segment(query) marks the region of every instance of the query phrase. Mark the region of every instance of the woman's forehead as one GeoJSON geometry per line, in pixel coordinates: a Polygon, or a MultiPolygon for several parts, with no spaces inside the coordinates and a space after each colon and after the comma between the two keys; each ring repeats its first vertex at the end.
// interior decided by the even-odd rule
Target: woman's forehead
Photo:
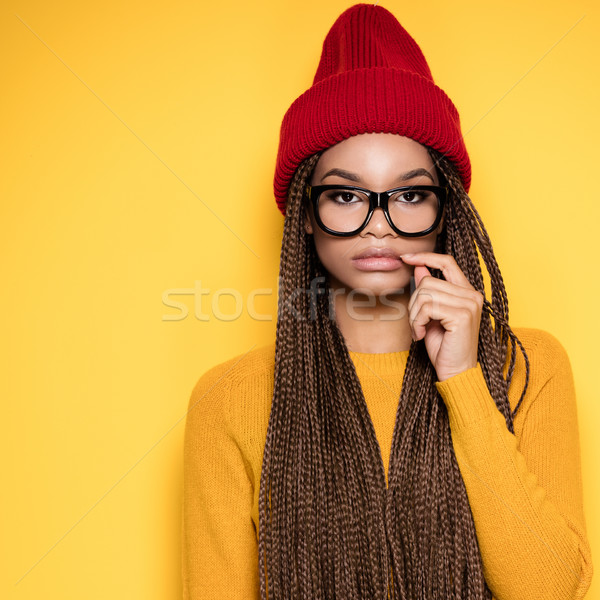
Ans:
{"type": "Polygon", "coordinates": [[[323,152],[315,168],[314,176],[319,179],[329,176],[339,175],[346,179],[357,181],[370,178],[382,179],[399,178],[413,172],[416,177],[419,170],[424,177],[427,171],[435,181],[438,176],[432,159],[426,147],[410,138],[394,134],[382,133],[369,133],[351,137],[329,148],[323,152]]]}

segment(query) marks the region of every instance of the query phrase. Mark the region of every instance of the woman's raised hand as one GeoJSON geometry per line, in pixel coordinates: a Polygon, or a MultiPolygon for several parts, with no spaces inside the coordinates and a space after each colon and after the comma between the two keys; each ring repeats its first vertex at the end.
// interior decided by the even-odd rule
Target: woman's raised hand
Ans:
{"type": "Polygon", "coordinates": [[[407,264],[415,266],[414,273],[416,289],[411,296],[408,307],[408,314],[413,340],[424,340],[426,348],[440,382],[477,365],[477,355],[479,331],[483,301],[483,295],[472,286],[451,255],[429,252],[402,255],[401,259],[407,264]],[[440,270],[445,279],[438,279],[432,276],[427,266],[440,270]]]}

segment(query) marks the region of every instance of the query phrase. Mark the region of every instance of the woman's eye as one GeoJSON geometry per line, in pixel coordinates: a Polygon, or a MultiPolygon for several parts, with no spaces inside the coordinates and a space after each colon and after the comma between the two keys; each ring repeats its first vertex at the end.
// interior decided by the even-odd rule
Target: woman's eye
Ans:
{"type": "Polygon", "coordinates": [[[420,199],[420,195],[416,192],[405,192],[405,193],[401,195],[400,199],[405,202],[412,203],[416,202],[420,199]]]}
{"type": "Polygon", "coordinates": [[[359,199],[355,196],[352,192],[348,191],[341,191],[336,193],[334,197],[338,202],[343,203],[350,203],[359,199]]]}
{"type": "Polygon", "coordinates": [[[405,191],[407,192],[402,192],[395,196],[394,199],[397,202],[403,204],[419,204],[425,200],[427,194],[420,191],[405,191]]]}

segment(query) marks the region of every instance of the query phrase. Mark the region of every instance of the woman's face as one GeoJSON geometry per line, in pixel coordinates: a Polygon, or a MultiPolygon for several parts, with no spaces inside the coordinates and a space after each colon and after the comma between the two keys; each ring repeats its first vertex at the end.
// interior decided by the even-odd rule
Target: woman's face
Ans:
{"type": "MultiPolygon", "coordinates": [[[[397,255],[434,250],[437,237],[443,225],[439,226],[437,230],[423,237],[411,238],[401,236],[390,227],[381,208],[375,210],[367,226],[357,235],[349,237],[339,237],[328,234],[317,225],[311,205],[306,207],[305,230],[313,235],[317,254],[329,274],[330,287],[337,289],[344,288],[346,292],[359,288],[377,296],[402,289],[406,292],[409,288],[413,267],[399,260],[395,261],[358,261],[357,257],[370,248],[391,250],[397,255]]],[[[351,137],[324,151],[316,165],[310,185],[340,184],[357,186],[380,192],[406,185],[440,185],[436,169],[426,148],[412,139],[394,134],[378,133],[369,133],[351,137]]]]}

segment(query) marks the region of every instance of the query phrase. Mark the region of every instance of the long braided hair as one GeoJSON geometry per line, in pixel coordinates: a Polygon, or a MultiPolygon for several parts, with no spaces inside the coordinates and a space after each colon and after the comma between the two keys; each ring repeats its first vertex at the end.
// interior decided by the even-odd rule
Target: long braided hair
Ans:
{"type": "MultiPolygon", "coordinates": [[[[280,261],[279,307],[276,335],[274,391],[263,459],[259,501],[259,554],[261,599],[342,599],[352,600],[398,598],[409,600],[488,599],[492,597],[483,575],[481,557],[467,495],[453,449],[446,407],[435,387],[436,376],[422,340],[411,345],[401,390],[390,456],[388,487],[376,435],[356,372],[341,332],[330,315],[327,294],[305,293],[316,289],[310,282],[327,277],[311,238],[303,229],[304,190],[319,157],[318,153],[303,162],[297,169],[289,190],[280,261]]],[[[487,232],[452,163],[437,151],[428,148],[443,183],[449,187],[444,229],[438,238],[438,251],[452,255],[473,286],[485,295],[480,254],[490,278],[491,298],[485,299],[479,334],[478,357],[489,390],[510,431],[514,433],[513,418],[526,391],[530,366],[523,347],[509,327],[507,295],[487,232]],[[511,412],[507,393],[514,370],[517,344],[526,359],[526,384],[515,411],[511,412]],[[502,371],[510,347],[510,359],[505,378],[502,371]]]]}

